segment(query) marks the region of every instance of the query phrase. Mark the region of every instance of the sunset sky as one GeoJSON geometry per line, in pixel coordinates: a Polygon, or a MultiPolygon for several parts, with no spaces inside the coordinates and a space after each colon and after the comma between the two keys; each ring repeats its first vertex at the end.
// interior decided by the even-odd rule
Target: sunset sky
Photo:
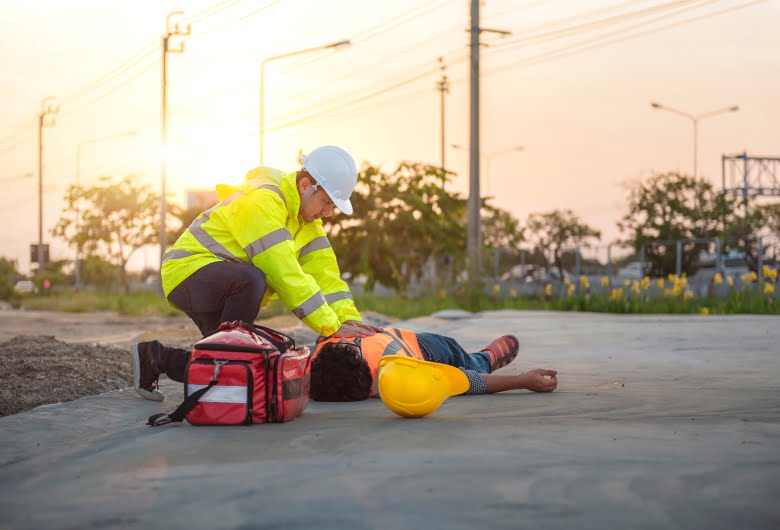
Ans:
{"type": "MultiPolygon", "coordinates": [[[[182,203],[186,189],[238,182],[258,161],[259,66],[263,58],[351,38],[351,47],[272,62],[266,67],[266,164],[292,172],[299,149],[307,151],[323,143],[344,146],[358,159],[391,168],[401,160],[440,163],[440,118],[437,57],[444,56],[452,86],[446,102],[447,144],[469,145],[468,0],[258,0],[188,1],[156,0],[114,1],[0,0],[0,191],[7,202],[0,210],[0,255],[17,259],[23,272],[29,269],[29,243],[37,241],[37,117],[44,97],[57,96],[61,109],[55,126],[44,130],[44,223],[47,239],[62,209],[65,189],[76,180],[77,152],[81,143],[81,182],[88,185],[102,175],[137,174],[139,179],[159,188],[160,42],[168,12],[181,9],[192,26],[184,54],[169,56],[170,150],[169,191],[182,203]]],[[[486,156],[522,144],[524,151],[492,156],[489,177],[483,173],[483,191],[496,196],[495,203],[524,221],[529,213],[569,208],[603,233],[604,244],[618,237],[616,222],[625,211],[625,183],[661,170],[692,171],[692,125],[687,119],[649,107],[652,100],[695,114],[739,104],[739,112],[713,117],[700,123],[699,173],[720,185],[720,155],[745,151],[754,155],[780,156],[780,0],[621,1],[617,0],[487,0],[482,9],[483,27],[512,31],[511,37],[483,34],[481,149],[486,156]]],[[[447,147],[447,167],[458,174],[452,189],[467,191],[468,152],[447,147]]],[[[152,247],[132,261],[132,268],[158,266],[157,250],[152,247]]],[[[64,243],[54,241],[53,260],[74,256],[64,243]]]]}

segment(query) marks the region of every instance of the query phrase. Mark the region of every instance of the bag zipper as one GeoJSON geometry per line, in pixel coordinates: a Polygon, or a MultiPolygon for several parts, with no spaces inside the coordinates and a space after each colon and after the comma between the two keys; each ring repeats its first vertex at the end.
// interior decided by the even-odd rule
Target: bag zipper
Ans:
{"type": "Polygon", "coordinates": [[[273,419],[276,420],[277,416],[277,408],[278,390],[278,386],[283,382],[277,380],[277,370],[279,362],[284,354],[280,353],[274,360],[272,375],[274,382],[273,387],[272,402],[273,419]]]}
{"type": "MultiPolygon", "coordinates": [[[[231,361],[219,359],[195,359],[192,363],[218,365],[215,375],[217,375],[219,371],[219,366],[226,364],[239,364],[244,366],[247,376],[247,398],[246,405],[247,411],[244,424],[251,424],[252,414],[252,398],[254,390],[254,385],[253,376],[248,361],[239,361],[233,360],[231,361]]],[[[187,386],[185,381],[185,395],[187,386]]]]}

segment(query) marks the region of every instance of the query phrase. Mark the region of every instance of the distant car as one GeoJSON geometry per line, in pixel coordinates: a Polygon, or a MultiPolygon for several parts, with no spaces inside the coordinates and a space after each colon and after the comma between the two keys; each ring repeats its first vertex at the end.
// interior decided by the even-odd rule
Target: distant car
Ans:
{"type": "Polygon", "coordinates": [[[617,274],[617,278],[624,280],[637,280],[643,278],[641,263],[638,261],[629,262],[629,263],[620,269],[617,274]]]}
{"type": "Polygon", "coordinates": [[[15,283],[14,289],[16,292],[21,294],[34,292],[35,289],[33,281],[29,280],[20,280],[15,283]]]}

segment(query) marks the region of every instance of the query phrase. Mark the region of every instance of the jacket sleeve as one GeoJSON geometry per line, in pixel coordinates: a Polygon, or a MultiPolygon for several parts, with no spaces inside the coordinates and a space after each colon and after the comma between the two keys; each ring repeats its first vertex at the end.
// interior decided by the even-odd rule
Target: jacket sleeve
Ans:
{"type": "Polygon", "coordinates": [[[320,220],[306,225],[302,228],[304,244],[299,252],[298,259],[303,271],[311,275],[323,291],[327,304],[337,313],[340,323],[350,320],[363,321],[355,306],[352,295],[347,284],[341,278],[336,256],[331,246],[320,220]]]}
{"type": "Polygon", "coordinates": [[[313,330],[323,336],[328,336],[336,332],[340,326],[340,321],[335,311],[326,303],[324,295],[317,281],[303,270],[297,259],[292,234],[286,229],[286,223],[289,213],[285,204],[277,194],[267,189],[258,189],[236,200],[234,204],[230,225],[230,231],[255,266],[264,272],[268,286],[274,289],[282,301],[297,317],[313,330]]]}

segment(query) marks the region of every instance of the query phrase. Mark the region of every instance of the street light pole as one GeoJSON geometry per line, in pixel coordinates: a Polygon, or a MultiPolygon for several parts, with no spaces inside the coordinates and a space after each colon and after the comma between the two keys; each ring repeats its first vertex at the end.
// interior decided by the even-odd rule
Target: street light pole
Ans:
{"type": "Polygon", "coordinates": [[[696,115],[681,111],[656,102],[651,102],[651,107],[658,110],[664,110],[686,118],[692,121],[693,129],[693,176],[698,177],[698,122],[706,118],[730,112],[735,112],[739,110],[739,106],[735,105],[696,115]]]}
{"type": "MultiPolygon", "coordinates": [[[[486,195],[489,194],[490,164],[492,158],[496,156],[508,154],[514,152],[520,152],[524,150],[524,146],[519,145],[490,153],[481,153],[480,156],[485,162],[485,187],[486,195]]],[[[467,151],[468,149],[458,144],[451,144],[451,147],[457,150],[467,151]]]]}
{"type": "MultiPolygon", "coordinates": [[[[81,152],[82,146],[86,145],[115,139],[124,137],[135,136],[139,133],[135,131],[128,131],[122,133],[86,140],[79,143],[77,147],[76,187],[79,187],[81,178],[81,152]]],[[[75,282],[75,289],[79,290],[81,286],[81,276],[80,259],[81,245],[77,241],[76,248],[76,257],[74,266],[75,282]]],[[[80,205],[77,201],[76,208],[76,232],[78,232],[80,225],[80,205]]]]}
{"type": "Polygon", "coordinates": [[[270,57],[263,59],[260,66],[259,108],[259,161],[262,167],[264,160],[264,101],[265,67],[267,63],[282,59],[314,52],[329,49],[337,49],[351,45],[351,40],[341,40],[326,45],[299,50],[270,57]]]}

